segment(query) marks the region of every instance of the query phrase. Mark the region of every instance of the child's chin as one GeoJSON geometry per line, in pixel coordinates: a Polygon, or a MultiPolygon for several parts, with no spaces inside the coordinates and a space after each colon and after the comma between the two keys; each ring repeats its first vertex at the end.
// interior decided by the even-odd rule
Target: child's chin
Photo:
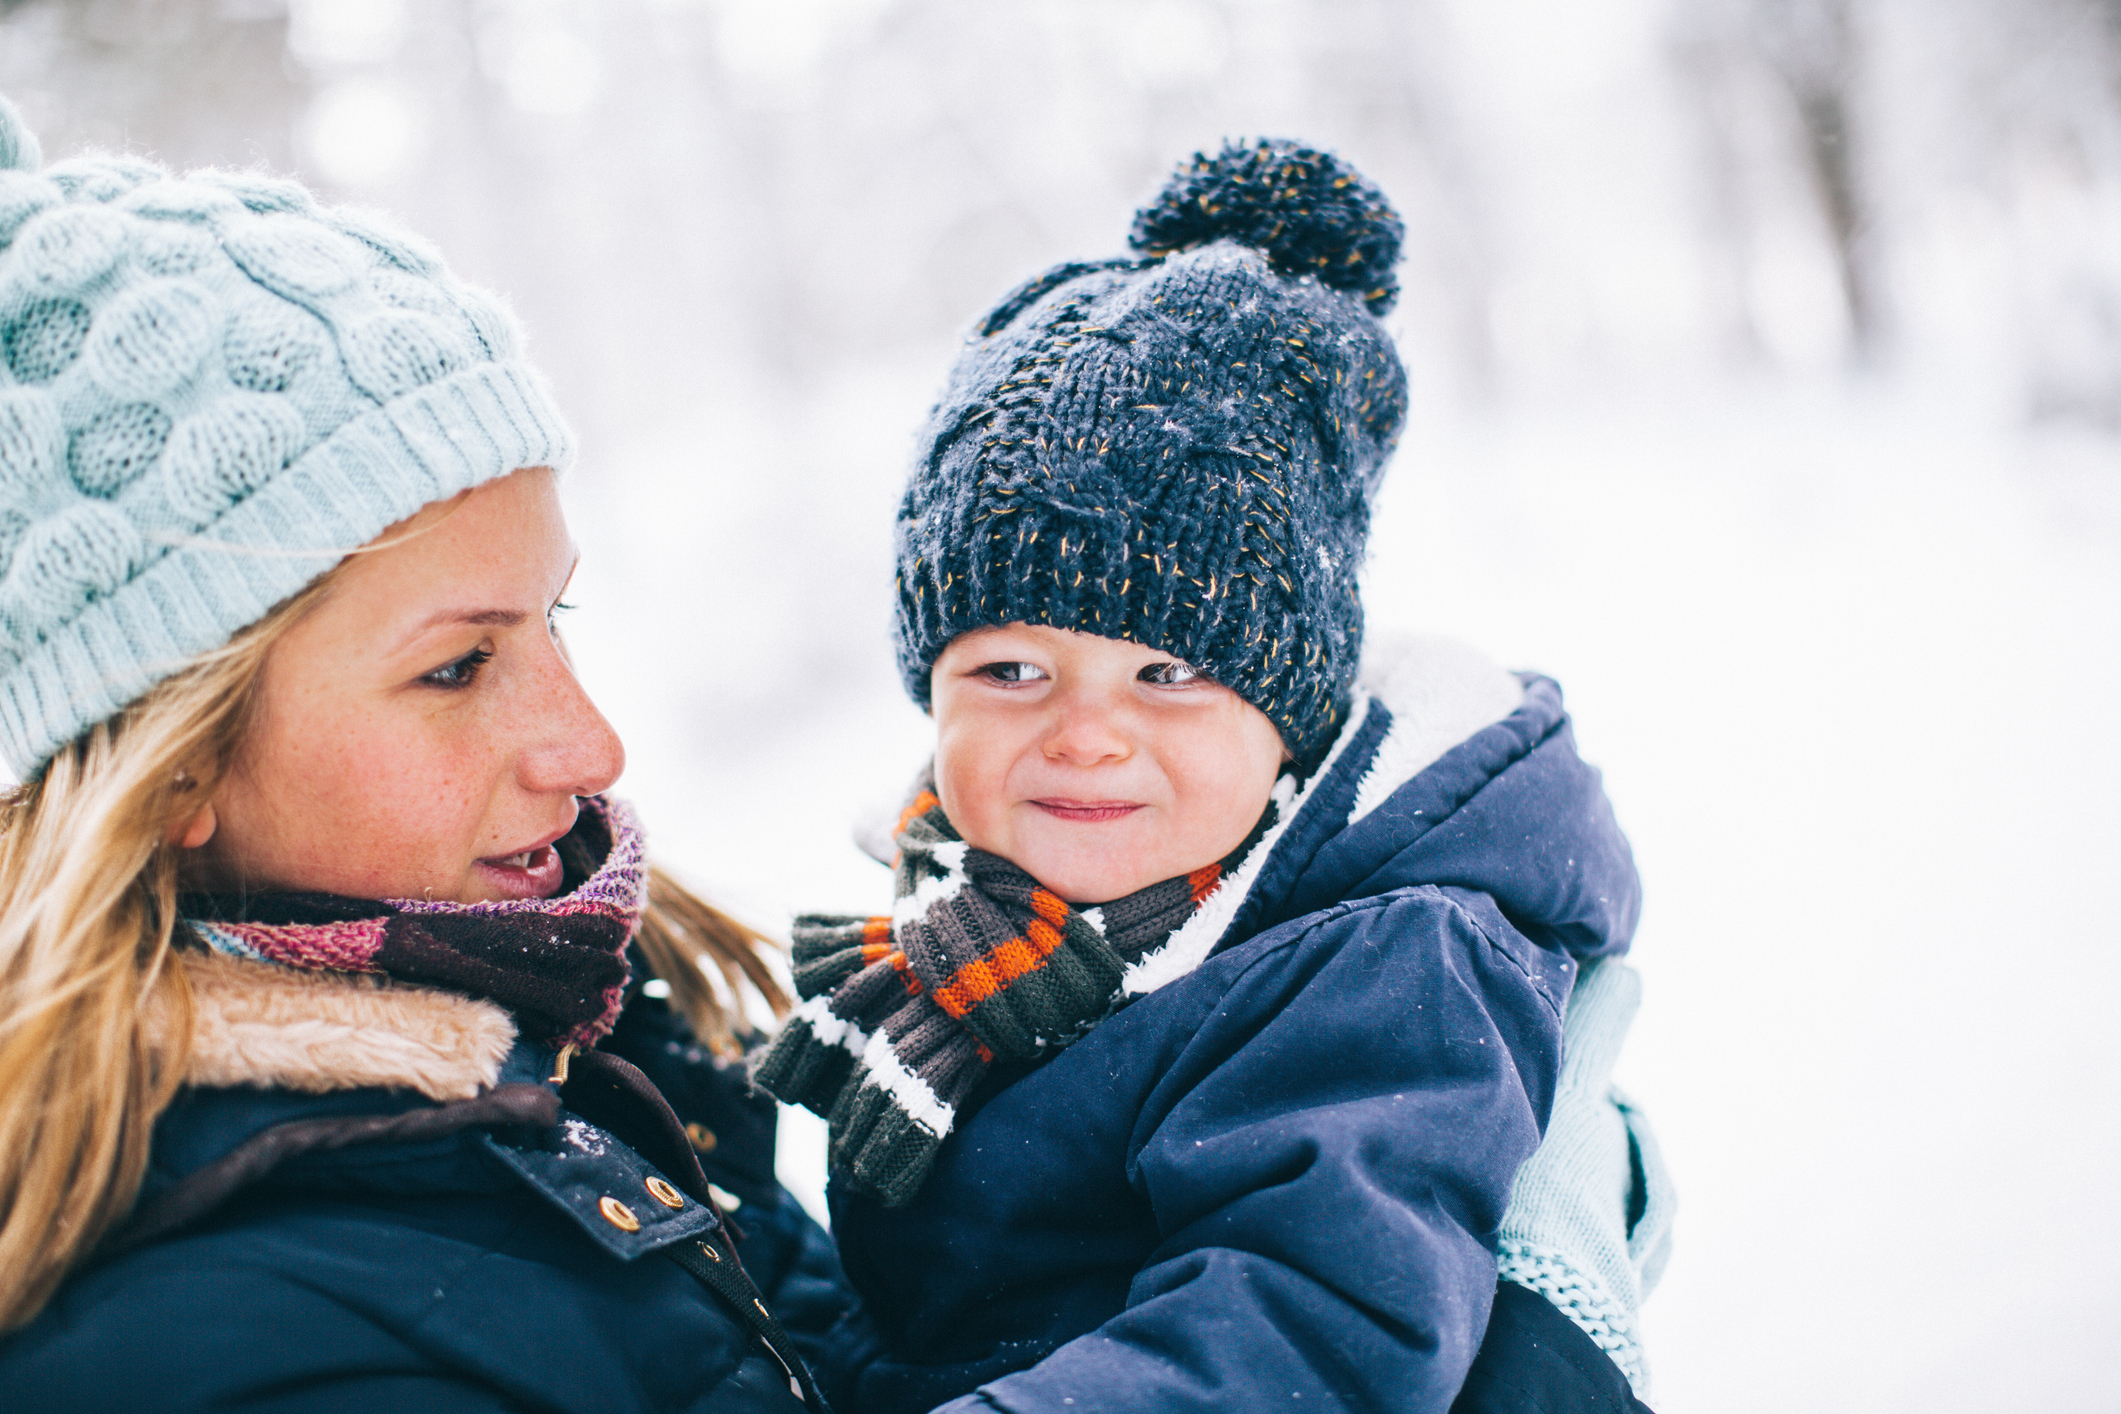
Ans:
{"type": "Polygon", "coordinates": [[[1063,866],[1050,866],[1046,868],[1026,868],[1044,888],[1070,903],[1086,907],[1112,902],[1158,881],[1154,879],[1140,879],[1108,869],[1073,869],[1063,866]]]}
{"type": "Polygon", "coordinates": [[[1150,856],[1156,841],[1143,839],[1132,821],[1091,827],[1069,826],[1060,838],[1039,838],[1040,832],[1024,832],[1013,842],[1018,852],[1011,859],[1049,891],[1071,903],[1088,906],[1121,899],[1168,876],[1144,872],[1154,866],[1150,856]]]}

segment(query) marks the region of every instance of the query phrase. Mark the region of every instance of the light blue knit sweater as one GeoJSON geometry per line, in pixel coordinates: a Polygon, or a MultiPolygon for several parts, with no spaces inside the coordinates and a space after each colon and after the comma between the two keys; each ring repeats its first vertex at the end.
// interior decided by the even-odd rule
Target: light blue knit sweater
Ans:
{"type": "Polygon", "coordinates": [[[1575,985],[1565,1014],[1563,1068],[1544,1142],[1519,1171],[1498,1240],[1499,1276],[1543,1294],[1590,1336],[1624,1371],[1639,1397],[1646,1395],[1649,1381],[1637,1317],[1668,1260],[1676,1196],[1645,1118],[1611,1085],[1611,1072],[1640,1001],[1641,979],[1624,962],[1608,960],[1587,965],[1575,985]],[[1640,1212],[1630,1225],[1631,1206],[1640,1212]]]}

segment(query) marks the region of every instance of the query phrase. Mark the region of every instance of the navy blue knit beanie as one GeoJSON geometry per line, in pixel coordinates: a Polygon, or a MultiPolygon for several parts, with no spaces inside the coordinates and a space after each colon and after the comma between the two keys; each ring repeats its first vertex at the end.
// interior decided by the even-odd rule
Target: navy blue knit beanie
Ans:
{"type": "Polygon", "coordinates": [[[1272,720],[1301,768],[1318,764],[1349,711],[1364,625],[1357,583],[1373,497],[1406,414],[1406,373],[1378,317],[1391,309],[1403,225],[1380,191],[1330,154],[1281,141],[1263,141],[1193,158],[1133,221],[1134,257],[1061,265],[1013,291],[976,328],[928,425],[899,516],[897,653],[908,691],[926,706],[933,662],[952,639],[976,628],[1021,621],[1128,640],[1172,654],[1239,693],[1272,720]]]}

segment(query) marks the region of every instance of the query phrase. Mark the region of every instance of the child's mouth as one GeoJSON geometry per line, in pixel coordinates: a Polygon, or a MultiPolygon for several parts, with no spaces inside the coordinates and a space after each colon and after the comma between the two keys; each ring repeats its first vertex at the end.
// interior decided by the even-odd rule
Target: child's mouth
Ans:
{"type": "Polygon", "coordinates": [[[1119,801],[1084,801],[1061,799],[1040,799],[1029,802],[1058,819],[1086,823],[1097,823],[1120,819],[1145,807],[1138,803],[1119,801]]]}
{"type": "Polygon", "coordinates": [[[497,891],[510,898],[547,898],[558,890],[562,877],[562,866],[555,849],[548,843],[512,855],[483,858],[477,861],[478,868],[497,891]]]}

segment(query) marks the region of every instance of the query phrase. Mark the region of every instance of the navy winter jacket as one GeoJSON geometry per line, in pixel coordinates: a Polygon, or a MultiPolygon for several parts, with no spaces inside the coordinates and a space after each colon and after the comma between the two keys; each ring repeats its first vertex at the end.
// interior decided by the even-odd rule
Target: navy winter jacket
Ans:
{"type": "Polygon", "coordinates": [[[238,1167],[165,1234],[75,1273],[35,1321],[0,1343],[0,1409],[15,1411],[490,1411],[740,1414],[801,1411],[787,1374],[725,1299],[671,1255],[692,1248],[694,1265],[727,1263],[731,1245],[703,1191],[709,1179],[736,1200],[737,1249],[769,1305],[799,1328],[830,1325],[847,1301],[830,1242],[772,1180],[773,1106],[748,1095],[740,1069],[719,1067],[661,1002],[637,996],[602,1053],[577,1057],[565,1091],[546,1083],[553,1053],[519,1044],[495,1088],[475,1099],[442,1106],[403,1089],[350,1089],[321,1094],[247,1087],[188,1090],[158,1124],[141,1213],[234,1163],[238,1167]],[[308,1148],[320,1132],[359,1137],[362,1124],[387,1127],[371,1142],[308,1148]],[[635,1070],[606,1056],[631,1054],[677,1104],[675,1119],[635,1070]],[[603,1199],[617,1199],[640,1230],[628,1233],[604,1214],[603,1199]]]}
{"type": "Polygon", "coordinates": [[[1519,1165],[1539,1143],[1558,1075],[1562,1013],[1579,961],[1624,950],[1638,914],[1638,877],[1594,771],[1578,758],[1556,686],[1528,677],[1517,709],[1443,750],[1424,702],[1369,696],[1252,875],[1215,951],[1200,966],[1117,1012],[1082,1041],[1042,1062],[997,1067],[963,1107],[923,1189],[899,1210],[836,1191],[833,1228],[865,1310],[839,1338],[833,1398],[861,1414],[913,1414],[938,1407],[1080,1414],[1100,1411],[1349,1409],[1443,1414],[1466,1379],[1496,1294],[1492,1241],[1519,1165]]]}

